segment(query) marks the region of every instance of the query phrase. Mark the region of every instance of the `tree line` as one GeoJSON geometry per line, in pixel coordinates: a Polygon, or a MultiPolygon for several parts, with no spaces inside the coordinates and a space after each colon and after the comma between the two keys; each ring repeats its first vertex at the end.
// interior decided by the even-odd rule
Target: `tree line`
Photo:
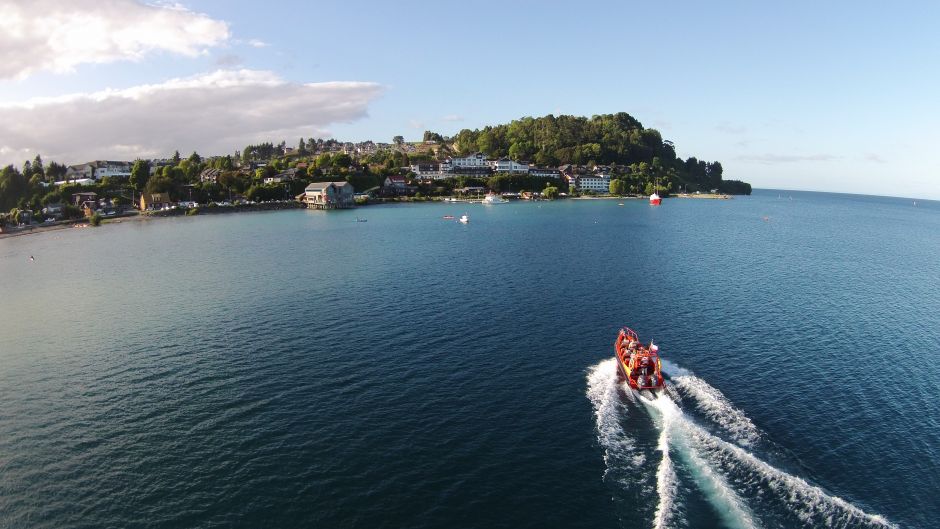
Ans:
{"type": "MultiPolygon", "coordinates": [[[[673,142],[663,139],[658,130],[644,127],[638,120],[626,113],[596,115],[589,118],[564,115],[559,116],[527,117],[505,124],[475,129],[463,129],[449,141],[457,154],[465,155],[480,151],[490,158],[508,157],[517,161],[528,161],[542,167],[556,167],[569,164],[591,166],[596,165],[613,166],[615,177],[622,176],[630,190],[642,193],[650,183],[662,191],[704,191],[715,189],[727,192],[750,193],[750,185],[743,182],[723,180],[723,168],[719,161],[709,162],[692,157],[684,159],[677,156],[673,142]]],[[[443,137],[428,130],[424,135],[425,141],[438,141],[443,137]]]]}

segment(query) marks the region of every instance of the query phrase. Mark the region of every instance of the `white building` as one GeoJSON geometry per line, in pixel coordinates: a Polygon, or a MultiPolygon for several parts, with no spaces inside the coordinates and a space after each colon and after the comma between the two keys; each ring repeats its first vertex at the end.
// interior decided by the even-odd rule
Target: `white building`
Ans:
{"type": "Polygon", "coordinates": [[[529,172],[531,176],[547,178],[552,178],[556,179],[560,178],[561,174],[559,170],[550,168],[546,168],[530,167],[529,172]]]}
{"type": "Polygon", "coordinates": [[[62,180],[54,182],[54,185],[59,186],[67,184],[75,184],[83,186],[89,185],[93,185],[97,182],[90,178],[79,178],[72,180],[62,180]]]}
{"type": "Polygon", "coordinates": [[[596,175],[583,175],[577,178],[577,189],[580,191],[589,191],[605,193],[609,193],[610,177],[608,174],[598,174],[596,175]]]}
{"type": "Polygon", "coordinates": [[[501,158],[497,160],[490,161],[491,168],[497,173],[529,173],[529,166],[528,162],[517,162],[507,158],[501,158]]]}
{"type": "Polygon", "coordinates": [[[66,180],[81,179],[90,179],[99,180],[105,177],[121,177],[125,178],[130,176],[132,165],[130,162],[118,161],[106,161],[99,160],[91,162],[67,167],[66,176],[66,180]]]}
{"type": "Polygon", "coordinates": [[[455,171],[466,168],[486,168],[490,166],[484,154],[480,152],[463,157],[453,158],[449,159],[453,170],[455,171]]]}

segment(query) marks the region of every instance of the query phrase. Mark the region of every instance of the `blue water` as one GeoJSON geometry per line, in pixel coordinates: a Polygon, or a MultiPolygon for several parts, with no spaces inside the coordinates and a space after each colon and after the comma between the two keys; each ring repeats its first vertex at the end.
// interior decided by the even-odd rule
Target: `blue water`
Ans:
{"type": "Polygon", "coordinates": [[[934,527],[940,516],[940,203],[830,194],[765,191],[727,201],[669,199],[658,209],[637,201],[568,201],[498,205],[394,205],[339,212],[289,211],[131,222],[0,240],[0,527],[821,527],[934,527]],[[680,402],[663,399],[649,404],[632,398],[615,377],[611,342],[622,324],[659,343],[680,402]],[[440,218],[469,213],[469,226],[440,218]]]}

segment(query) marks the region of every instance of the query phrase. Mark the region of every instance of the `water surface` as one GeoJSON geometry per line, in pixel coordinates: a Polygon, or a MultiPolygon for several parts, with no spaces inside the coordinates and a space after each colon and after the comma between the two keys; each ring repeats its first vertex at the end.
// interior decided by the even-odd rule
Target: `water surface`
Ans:
{"type": "Polygon", "coordinates": [[[726,201],[671,199],[658,209],[637,201],[570,201],[497,205],[394,205],[339,212],[292,211],[153,220],[0,239],[0,527],[169,527],[262,526],[424,527],[879,526],[930,527],[940,515],[940,403],[940,276],[940,208],[937,203],[872,197],[767,191],[726,201]],[[613,377],[612,341],[621,324],[660,344],[682,404],[634,402],[613,377]],[[469,213],[467,226],[440,217],[469,213]]]}

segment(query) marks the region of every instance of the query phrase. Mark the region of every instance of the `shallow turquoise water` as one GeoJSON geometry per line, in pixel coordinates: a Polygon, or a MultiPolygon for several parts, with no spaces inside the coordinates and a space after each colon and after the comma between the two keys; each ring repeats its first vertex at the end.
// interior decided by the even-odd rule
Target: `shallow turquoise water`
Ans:
{"type": "Polygon", "coordinates": [[[669,199],[658,209],[637,201],[571,201],[498,205],[401,205],[342,212],[295,211],[156,220],[0,240],[0,527],[166,527],[261,526],[427,527],[876,526],[883,522],[929,528],[940,515],[940,402],[940,265],[940,204],[899,199],[766,191],[728,201],[669,199]],[[635,403],[617,384],[610,361],[613,337],[623,324],[660,343],[682,405],[635,403]],[[472,217],[467,227],[440,217],[465,213],[472,217]]]}

